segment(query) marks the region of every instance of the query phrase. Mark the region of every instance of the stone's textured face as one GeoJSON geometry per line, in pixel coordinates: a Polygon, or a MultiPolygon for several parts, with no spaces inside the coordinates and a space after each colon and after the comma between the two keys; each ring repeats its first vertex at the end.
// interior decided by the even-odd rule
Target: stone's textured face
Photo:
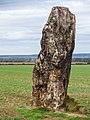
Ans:
{"type": "Polygon", "coordinates": [[[75,29],[75,16],[70,12],[68,8],[62,7],[53,7],[50,15],[47,22],[44,27],[42,33],[41,46],[41,50],[36,61],[33,73],[33,91],[32,93],[35,105],[41,107],[45,107],[51,109],[57,110],[61,109],[65,109],[66,107],[67,88],[68,88],[69,79],[71,64],[72,54],[74,47],[75,29]]]}

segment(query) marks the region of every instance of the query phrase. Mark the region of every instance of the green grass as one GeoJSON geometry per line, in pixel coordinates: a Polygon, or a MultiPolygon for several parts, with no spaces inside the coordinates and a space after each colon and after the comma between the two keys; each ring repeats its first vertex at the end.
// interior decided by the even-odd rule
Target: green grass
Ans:
{"type": "MultiPolygon", "coordinates": [[[[40,108],[32,109],[31,103],[32,99],[31,97],[32,83],[32,77],[33,65],[0,65],[0,116],[1,116],[0,120],[50,120],[48,119],[57,120],[89,120],[90,118],[74,117],[76,116],[71,117],[65,114],[61,113],[57,113],[48,111],[40,108]]],[[[70,80],[68,91],[69,96],[75,98],[79,104],[81,106],[87,108],[85,109],[90,109],[90,65],[72,65],[70,80]]]]}
{"type": "Polygon", "coordinates": [[[31,120],[31,119],[34,120],[41,120],[45,118],[49,118],[51,116],[52,117],[54,117],[57,118],[55,117],[59,118],[57,117],[64,118],[65,118],[65,114],[62,113],[62,114],[51,112],[47,110],[41,108],[31,109],[33,110],[28,110],[24,108],[18,108],[18,110],[22,113],[24,117],[27,117],[31,120]]]}
{"type": "Polygon", "coordinates": [[[75,98],[80,104],[80,106],[82,106],[88,109],[90,109],[90,65],[73,65],[72,67],[70,79],[69,84],[68,94],[69,93],[71,97],[75,98]]]}
{"type": "Polygon", "coordinates": [[[1,65],[0,68],[0,96],[2,93],[7,95],[11,94],[9,95],[14,94],[22,94],[26,95],[24,94],[30,93],[31,89],[32,77],[33,66],[31,65],[32,66],[24,65],[1,65]]]}

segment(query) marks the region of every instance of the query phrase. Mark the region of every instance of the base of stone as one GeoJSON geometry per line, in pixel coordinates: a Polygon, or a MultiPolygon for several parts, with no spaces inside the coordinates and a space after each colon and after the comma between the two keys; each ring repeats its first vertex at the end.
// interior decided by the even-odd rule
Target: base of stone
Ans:
{"type": "Polygon", "coordinates": [[[55,111],[66,112],[80,112],[80,106],[79,106],[77,101],[75,101],[75,99],[68,96],[67,95],[66,106],[67,107],[61,107],[61,108],[57,110],[50,108],[48,108],[41,106],[35,104],[35,101],[32,102],[32,106],[40,108],[43,108],[51,111],[55,111]]]}
{"type": "Polygon", "coordinates": [[[75,99],[68,96],[67,95],[66,104],[66,110],[70,112],[78,112],[80,108],[80,106],[79,106],[77,101],[75,101],[75,99]]]}

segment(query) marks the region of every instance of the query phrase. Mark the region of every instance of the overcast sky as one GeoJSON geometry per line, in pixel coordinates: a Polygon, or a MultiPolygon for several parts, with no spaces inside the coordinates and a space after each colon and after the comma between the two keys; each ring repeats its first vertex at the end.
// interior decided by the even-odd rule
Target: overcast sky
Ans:
{"type": "Polygon", "coordinates": [[[69,7],[70,11],[74,13],[76,16],[76,23],[77,21],[76,30],[76,46],[74,52],[75,53],[90,53],[90,0],[0,0],[0,55],[21,54],[34,54],[39,52],[40,50],[40,44],[42,29],[47,20],[48,17],[53,6],[64,6],[69,7]]]}

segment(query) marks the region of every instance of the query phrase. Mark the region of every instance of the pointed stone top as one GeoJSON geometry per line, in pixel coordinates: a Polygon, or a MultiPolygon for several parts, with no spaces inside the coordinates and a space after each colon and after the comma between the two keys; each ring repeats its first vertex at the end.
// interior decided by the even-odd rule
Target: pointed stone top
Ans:
{"type": "Polygon", "coordinates": [[[55,6],[51,9],[55,10],[53,9],[62,9],[69,10],[69,8],[62,6],[64,7],[56,6],[55,6]]]}
{"type": "Polygon", "coordinates": [[[75,15],[74,14],[70,12],[69,8],[65,7],[55,6],[52,8],[51,14],[62,16],[61,15],[64,16],[66,16],[66,18],[68,14],[70,14],[72,18],[73,16],[75,22],[75,15]],[[64,15],[62,15],[62,14],[63,14],[64,15]]]}

